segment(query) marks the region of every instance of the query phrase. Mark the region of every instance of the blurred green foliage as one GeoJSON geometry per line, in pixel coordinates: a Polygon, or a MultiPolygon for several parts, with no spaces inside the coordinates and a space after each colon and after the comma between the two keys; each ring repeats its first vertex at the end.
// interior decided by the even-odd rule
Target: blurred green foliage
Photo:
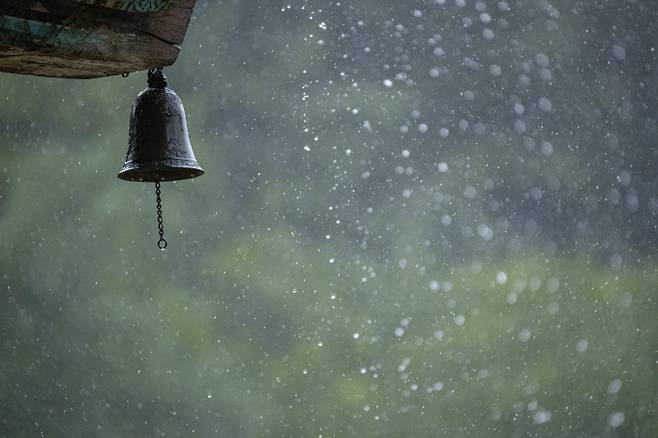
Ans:
{"type": "Polygon", "coordinates": [[[69,81],[0,74],[0,176],[0,280],[3,301],[0,322],[0,437],[276,436],[523,437],[651,437],[658,431],[658,335],[655,140],[655,11],[645,4],[624,1],[590,2],[407,2],[370,0],[361,2],[199,2],[178,64],[166,70],[170,84],[185,102],[196,157],[208,173],[199,179],[163,185],[167,252],[157,251],[154,187],[116,180],[126,149],[128,115],[133,96],[144,86],[144,74],[90,81],[69,81]]]}

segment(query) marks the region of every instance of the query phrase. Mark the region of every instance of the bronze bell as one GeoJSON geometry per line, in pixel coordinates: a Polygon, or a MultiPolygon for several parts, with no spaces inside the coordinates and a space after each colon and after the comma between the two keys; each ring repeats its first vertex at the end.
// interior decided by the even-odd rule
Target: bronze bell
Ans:
{"type": "Polygon", "coordinates": [[[162,72],[162,68],[151,68],[148,73],[148,87],[137,96],[131,112],[129,135],[129,146],[124,166],[117,176],[122,180],[148,182],[182,180],[201,176],[204,172],[197,162],[190,142],[185,113],[181,100],[172,89],[167,88],[166,78],[162,72]]]}
{"type": "Polygon", "coordinates": [[[157,215],[159,238],[158,247],[163,250],[168,246],[164,236],[164,225],[161,198],[161,181],[172,181],[193,178],[201,175],[205,172],[198,164],[191,147],[184,108],[180,99],[171,89],[167,88],[167,83],[161,67],[148,69],[148,87],[137,96],[131,112],[129,134],[129,146],[124,166],[117,176],[121,179],[130,181],[155,182],[157,215]]]}

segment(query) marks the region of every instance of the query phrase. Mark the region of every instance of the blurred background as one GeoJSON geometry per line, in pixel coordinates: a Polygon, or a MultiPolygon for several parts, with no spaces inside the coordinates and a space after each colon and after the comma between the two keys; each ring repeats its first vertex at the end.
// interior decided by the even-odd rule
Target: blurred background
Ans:
{"type": "Polygon", "coordinates": [[[0,437],[380,436],[425,437],[654,437],[658,428],[658,196],[656,8],[643,1],[506,0],[232,1],[199,0],[179,61],[164,73],[185,104],[195,154],[207,174],[195,180],[162,184],[167,250],[158,251],[154,185],[122,182],[116,178],[126,153],[129,111],[135,96],[145,86],[146,74],[91,80],[60,80],[0,74],[0,437]]]}

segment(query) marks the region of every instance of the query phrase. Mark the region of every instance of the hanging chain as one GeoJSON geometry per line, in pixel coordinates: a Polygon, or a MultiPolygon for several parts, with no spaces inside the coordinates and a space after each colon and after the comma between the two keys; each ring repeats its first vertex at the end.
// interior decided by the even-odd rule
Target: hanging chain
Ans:
{"type": "Polygon", "coordinates": [[[157,217],[159,233],[160,238],[157,244],[159,249],[164,250],[167,246],[167,242],[164,238],[164,232],[163,217],[161,201],[161,193],[160,180],[156,173],[156,180],[155,184],[156,190],[156,199],[157,217]]]}

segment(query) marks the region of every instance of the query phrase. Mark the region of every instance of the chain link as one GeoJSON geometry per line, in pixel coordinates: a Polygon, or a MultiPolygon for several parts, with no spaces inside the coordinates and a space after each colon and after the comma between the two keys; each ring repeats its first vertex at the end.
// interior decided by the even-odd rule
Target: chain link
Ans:
{"type": "Polygon", "coordinates": [[[156,190],[156,197],[157,217],[159,233],[160,238],[157,244],[159,249],[164,250],[167,246],[167,242],[164,238],[164,232],[163,217],[161,201],[161,196],[160,179],[156,174],[156,180],[155,184],[156,190]]]}

